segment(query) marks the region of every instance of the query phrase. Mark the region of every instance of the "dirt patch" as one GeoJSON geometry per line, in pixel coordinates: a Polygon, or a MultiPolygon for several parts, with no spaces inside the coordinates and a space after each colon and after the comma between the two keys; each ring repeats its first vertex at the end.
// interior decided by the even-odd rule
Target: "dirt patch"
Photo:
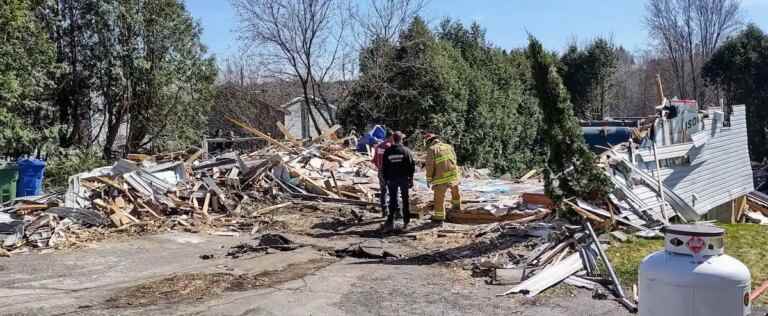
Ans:
{"type": "Polygon", "coordinates": [[[319,258],[303,262],[291,264],[279,270],[270,270],[255,274],[242,274],[238,275],[227,273],[190,273],[178,274],[162,279],[143,283],[117,292],[106,301],[106,305],[114,308],[176,303],[184,301],[197,301],[207,299],[221,294],[226,291],[243,291],[266,287],[298,279],[315,272],[337,261],[331,258],[319,258]]]}

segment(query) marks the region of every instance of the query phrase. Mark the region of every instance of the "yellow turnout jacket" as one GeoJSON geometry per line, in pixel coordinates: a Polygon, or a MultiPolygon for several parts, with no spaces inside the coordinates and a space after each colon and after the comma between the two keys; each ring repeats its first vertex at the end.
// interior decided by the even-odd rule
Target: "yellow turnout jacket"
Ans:
{"type": "Polygon", "coordinates": [[[443,143],[438,140],[435,144],[431,146],[427,152],[426,165],[426,176],[428,182],[435,185],[446,184],[458,184],[460,175],[455,152],[451,145],[443,143]]]}

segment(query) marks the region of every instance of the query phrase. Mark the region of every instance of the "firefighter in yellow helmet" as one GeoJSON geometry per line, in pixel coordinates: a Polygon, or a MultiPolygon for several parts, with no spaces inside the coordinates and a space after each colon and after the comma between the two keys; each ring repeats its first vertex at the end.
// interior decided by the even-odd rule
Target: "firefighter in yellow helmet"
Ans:
{"type": "Polygon", "coordinates": [[[432,218],[433,221],[441,222],[446,219],[445,204],[444,206],[446,190],[451,189],[451,200],[452,210],[460,210],[461,206],[461,198],[459,190],[459,186],[460,174],[455,152],[451,145],[441,142],[439,138],[433,134],[426,134],[425,139],[430,147],[427,152],[426,165],[426,176],[428,184],[432,187],[434,194],[435,212],[432,218]]]}

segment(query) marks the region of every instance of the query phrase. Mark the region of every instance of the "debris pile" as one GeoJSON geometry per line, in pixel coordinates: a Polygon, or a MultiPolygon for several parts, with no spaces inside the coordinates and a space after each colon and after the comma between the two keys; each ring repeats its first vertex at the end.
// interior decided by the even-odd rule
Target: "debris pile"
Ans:
{"type": "Polygon", "coordinates": [[[203,150],[193,149],[188,151],[156,155],[130,155],[112,165],[71,176],[66,193],[16,199],[0,206],[0,238],[3,248],[13,251],[25,251],[24,247],[47,248],[61,248],[75,245],[89,239],[120,231],[139,232],[166,229],[179,229],[194,232],[207,232],[215,235],[234,236],[242,232],[255,233],[272,212],[294,205],[325,203],[362,206],[376,205],[374,196],[379,190],[376,172],[368,157],[343,146],[333,133],[325,133],[316,139],[302,143],[297,141],[278,141],[252,128],[241,126],[269,144],[256,152],[241,154],[232,151],[210,158],[203,150]]]}
{"type": "Polygon", "coordinates": [[[498,295],[505,295],[517,293],[532,297],[561,282],[599,292],[607,285],[614,294],[617,301],[632,311],[636,311],[636,307],[626,295],[610,261],[604,251],[600,241],[589,221],[585,220],[583,226],[554,226],[558,229],[548,229],[548,234],[540,239],[541,243],[525,257],[519,259],[517,263],[510,266],[495,270],[491,277],[494,283],[505,282],[516,284],[512,289],[498,295]]]}

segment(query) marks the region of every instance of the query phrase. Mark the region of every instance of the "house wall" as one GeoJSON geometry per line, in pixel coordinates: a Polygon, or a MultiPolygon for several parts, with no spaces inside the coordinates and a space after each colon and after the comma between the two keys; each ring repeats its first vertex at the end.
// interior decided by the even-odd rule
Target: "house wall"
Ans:
{"type": "MultiPolygon", "coordinates": [[[[106,125],[105,119],[103,113],[96,113],[91,118],[90,124],[91,128],[89,132],[91,139],[94,139],[96,144],[102,146],[106,144],[107,132],[108,127],[106,125]]],[[[128,122],[130,114],[125,116],[125,121],[121,123],[112,148],[113,150],[118,151],[126,144],[128,133],[128,122]]]]}
{"type": "MultiPolygon", "coordinates": [[[[746,194],[754,190],[748,150],[745,107],[741,105],[733,107],[730,127],[723,127],[721,121],[706,120],[705,127],[710,136],[706,143],[699,147],[692,147],[687,154],[690,159],[690,164],[678,166],[671,168],[662,168],[660,173],[665,186],[669,187],[682,198],[700,215],[705,214],[714,208],[746,194]]],[[[643,165],[650,172],[655,172],[655,164],[651,161],[643,165]]]]}
{"type": "MultiPolygon", "coordinates": [[[[301,113],[302,115],[301,107],[305,104],[303,102],[297,102],[285,108],[289,112],[285,116],[284,124],[291,134],[296,137],[303,138],[312,138],[318,136],[311,118],[307,119],[310,125],[309,127],[310,135],[302,135],[302,122],[301,113]]],[[[329,128],[330,126],[324,122],[316,108],[310,107],[321,130],[329,128]]],[[[323,111],[326,118],[329,117],[326,111],[323,111]]]]}

